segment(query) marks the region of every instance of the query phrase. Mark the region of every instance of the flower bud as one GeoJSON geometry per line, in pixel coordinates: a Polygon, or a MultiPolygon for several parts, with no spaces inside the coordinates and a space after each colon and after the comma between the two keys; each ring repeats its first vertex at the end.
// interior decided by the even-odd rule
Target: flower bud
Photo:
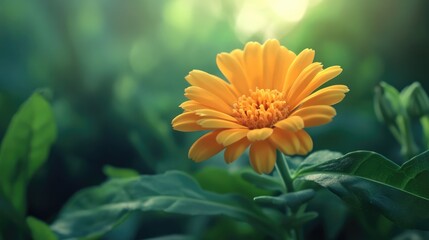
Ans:
{"type": "Polygon", "coordinates": [[[380,85],[375,88],[375,93],[374,106],[376,115],[380,122],[384,122],[388,124],[395,124],[396,119],[399,114],[401,110],[401,105],[399,92],[395,88],[391,86],[386,83],[382,82],[380,85]]]}
{"type": "Polygon", "coordinates": [[[419,118],[429,114],[429,98],[427,94],[420,84],[418,82],[414,82],[414,83],[404,89],[401,93],[401,99],[409,116],[419,118]]]}

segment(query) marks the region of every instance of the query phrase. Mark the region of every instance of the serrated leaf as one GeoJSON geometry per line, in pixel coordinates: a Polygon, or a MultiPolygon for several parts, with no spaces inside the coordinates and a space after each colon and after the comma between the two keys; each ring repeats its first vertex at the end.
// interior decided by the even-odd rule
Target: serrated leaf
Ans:
{"type": "Polygon", "coordinates": [[[26,195],[26,187],[29,180],[45,161],[48,156],[50,148],[56,137],[56,127],[52,110],[48,102],[38,93],[34,93],[20,108],[16,114],[14,115],[2,141],[0,149],[0,187],[5,195],[7,196],[17,210],[22,213],[25,213],[26,205],[25,201],[26,195]]]}
{"type": "Polygon", "coordinates": [[[50,227],[63,239],[67,239],[87,237],[98,237],[108,232],[127,217],[132,211],[163,211],[169,213],[192,215],[224,215],[250,223],[259,228],[267,234],[276,235],[277,224],[263,214],[251,201],[236,195],[229,195],[217,194],[203,190],[189,175],[178,171],[171,171],[164,174],[128,179],[117,179],[111,180],[100,186],[86,189],[78,193],[65,205],[58,218],[50,227]]]}
{"type": "Polygon", "coordinates": [[[57,237],[52,231],[47,224],[33,217],[27,217],[27,224],[28,224],[31,231],[31,235],[33,240],[55,240],[59,239],[57,237]]]}
{"type": "Polygon", "coordinates": [[[399,225],[405,227],[429,230],[429,188],[427,181],[429,178],[429,151],[426,152],[410,160],[403,165],[399,166],[393,162],[378,154],[373,152],[363,151],[358,151],[347,154],[338,159],[325,162],[315,166],[299,170],[296,175],[294,183],[298,186],[304,182],[313,182],[328,189],[356,208],[364,211],[369,208],[378,210],[383,215],[399,225]]]}

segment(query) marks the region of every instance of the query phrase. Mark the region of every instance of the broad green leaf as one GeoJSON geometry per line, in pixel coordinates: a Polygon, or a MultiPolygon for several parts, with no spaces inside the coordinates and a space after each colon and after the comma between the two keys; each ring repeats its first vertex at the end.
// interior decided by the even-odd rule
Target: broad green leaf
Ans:
{"type": "Polygon", "coordinates": [[[341,153],[327,150],[321,150],[311,154],[307,157],[299,164],[298,169],[302,169],[308,167],[314,166],[325,162],[334,159],[339,158],[343,156],[341,153]]]}
{"type": "Polygon", "coordinates": [[[360,151],[347,154],[340,158],[322,163],[316,166],[299,169],[295,177],[295,185],[299,187],[305,186],[301,183],[313,182],[328,189],[356,208],[363,211],[371,209],[375,209],[392,221],[403,227],[415,228],[429,230],[429,187],[428,183],[429,175],[429,150],[400,166],[380,155],[374,152],[360,151]]]}
{"type": "Polygon", "coordinates": [[[7,196],[17,210],[22,213],[25,213],[26,205],[25,201],[26,195],[26,187],[28,182],[34,174],[45,161],[48,156],[49,150],[56,137],[56,127],[52,109],[48,102],[38,93],[34,93],[20,108],[13,117],[1,144],[0,151],[0,187],[5,195],[7,196]]]}
{"type": "Polygon", "coordinates": [[[112,178],[126,178],[135,177],[139,176],[139,173],[135,170],[134,169],[122,168],[114,167],[110,165],[107,165],[103,166],[103,172],[107,177],[112,178]]]}
{"type": "Polygon", "coordinates": [[[59,239],[57,237],[52,231],[47,224],[33,217],[27,217],[27,222],[30,228],[32,237],[33,240],[55,240],[59,239]]]}
{"type": "Polygon", "coordinates": [[[195,178],[202,188],[209,191],[220,193],[238,193],[251,199],[256,196],[261,195],[267,195],[271,193],[268,189],[264,189],[258,188],[250,183],[242,179],[241,174],[242,176],[243,171],[235,172],[230,172],[224,168],[211,167],[207,167],[202,169],[195,174],[195,178]]]}
{"type": "Polygon", "coordinates": [[[283,194],[279,196],[259,196],[254,198],[254,201],[260,203],[270,204],[280,206],[287,206],[292,208],[296,208],[309,201],[315,196],[315,191],[312,189],[306,189],[304,190],[288,193],[283,194]]]}
{"type": "Polygon", "coordinates": [[[203,190],[189,175],[175,170],[161,175],[143,176],[138,178],[118,179],[111,180],[100,186],[86,189],[78,193],[65,205],[58,218],[51,227],[62,239],[89,237],[99,237],[106,233],[119,224],[133,211],[163,211],[169,213],[192,215],[223,215],[245,221],[259,228],[267,234],[276,235],[278,224],[267,217],[249,200],[235,195],[229,195],[217,194],[203,190]]]}

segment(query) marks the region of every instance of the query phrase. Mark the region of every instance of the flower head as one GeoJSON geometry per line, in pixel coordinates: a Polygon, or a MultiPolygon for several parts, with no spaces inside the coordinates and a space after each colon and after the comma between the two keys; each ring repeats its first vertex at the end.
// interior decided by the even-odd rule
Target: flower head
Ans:
{"type": "Polygon", "coordinates": [[[336,113],[335,109],[331,106],[341,101],[349,90],[346,85],[334,85],[316,90],[322,85],[340,74],[342,70],[338,65],[324,69],[320,63],[313,61],[315,53],[312,49],[306,49],[297,55],[279,44],[278,40],[268,40],[262,45],[255,42],[246,43],[244,50],[235,50],[229,53],[222,53],[217,56],[217,65],[228,81],[227,82],[215,76],[199,70],[192,70],[186,78],[191,86],[185,89],[185,95],[189,100],[184,102],[179,106],[185,111],[172,120],[173,129],[186,132],[206,130],[210,131],[194,142],[189,151],[189,158],[197,162],[204,161],[224,149],[224,158],[227,163],[233,162],[249,147],[250,162],[255,171],[259,173],[269,173],[273,170],[276,159],[276,148],[287,155],[304,155],[312,150],[313,143],[311,138],[304,128],[322,125],[330,122],[336,113]]]}

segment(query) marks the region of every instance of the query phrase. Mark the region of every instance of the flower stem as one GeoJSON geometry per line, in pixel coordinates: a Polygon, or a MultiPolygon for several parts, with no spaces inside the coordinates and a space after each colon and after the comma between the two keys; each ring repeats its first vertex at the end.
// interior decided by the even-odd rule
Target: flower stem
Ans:
{"type": "Polygon", "coordinates": [[[287,192],[293,192],[294,190],[291,177],[289,168],[285,158],[284,157],[282,153],[278,150],[277,149],[276,158],[276,168],[279,174],[282,179],[287,192]]]}

